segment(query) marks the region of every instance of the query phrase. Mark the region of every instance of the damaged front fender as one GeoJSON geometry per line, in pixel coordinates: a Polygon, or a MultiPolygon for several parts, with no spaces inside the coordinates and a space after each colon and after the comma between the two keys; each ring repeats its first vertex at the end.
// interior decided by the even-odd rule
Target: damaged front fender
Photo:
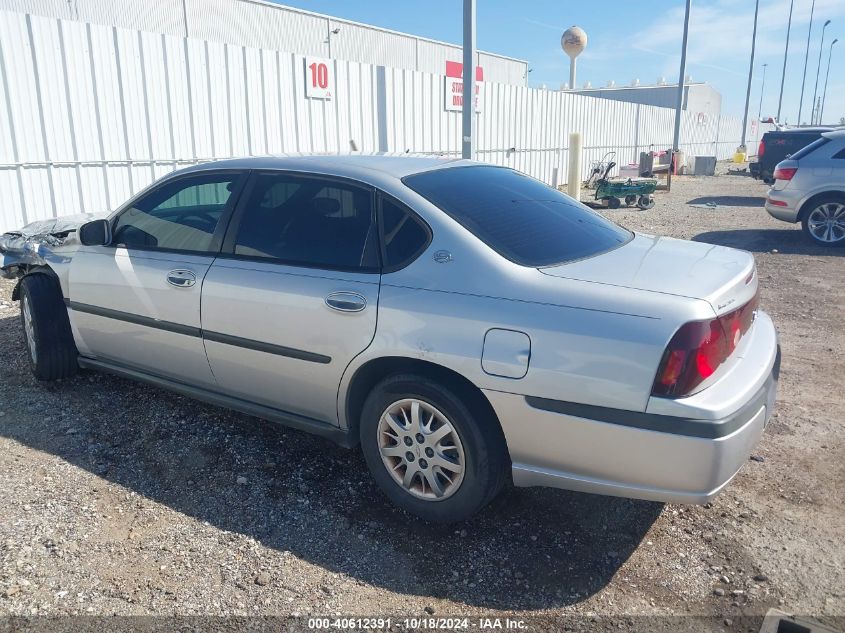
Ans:
{"type": "Polygon", "coordinates": [[[70,260],[68,256],[55,250],[74,241],[76,231],[84,223],[104,216],[96,214],[79,214],[53,219],[33,222],[16,231],[11,231],[0,235],[0,272],[4,278],[13,278],[20,277],[30,269],[42,266],[49,266],[54,263],[64,263],[70,260]]]}

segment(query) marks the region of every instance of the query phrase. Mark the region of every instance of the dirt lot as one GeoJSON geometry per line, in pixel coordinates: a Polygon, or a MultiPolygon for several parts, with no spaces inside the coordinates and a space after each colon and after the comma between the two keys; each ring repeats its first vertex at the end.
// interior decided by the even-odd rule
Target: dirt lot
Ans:
{"type": "Polygon", "coordinates": [[[759,630],[759,620],[742,620],[775,607],[829,621],[845,614],[845,332],[845,251],[813,247],[797,228],[770,219],[762,207],[764,186],[744,177],[722,175],[714,178],[680,178],[651,211],[614,211],[607,214],[633,229],[749,249],[756,255],[762,287],[762,307],[771,314],[780,332],[783,359],[777,412],[753,458],[715,503],[702,507],[673,506],[549,490],[509,488],[475,520],[459,526],[432,528],[389,507],[372,483],[360,456],[299,432],[269,428],[260,421],[117,378],[86,372],[67,382],[40,384],[28,372],[16,303],[11,302],[12,282],[0,284],[0,615],[124,614],[291,615],[520,615],[545,628],[605,622],[600,616],[625,616],[611,622],[614,630],[642,630],[637,615],[694,614],[715,616],[700,628],[759,630]]]}

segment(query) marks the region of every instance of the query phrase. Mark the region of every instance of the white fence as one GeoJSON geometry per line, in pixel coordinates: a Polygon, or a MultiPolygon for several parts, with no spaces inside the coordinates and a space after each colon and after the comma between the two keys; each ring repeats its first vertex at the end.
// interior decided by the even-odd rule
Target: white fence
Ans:
{"type": "MultiPolygon", "coordinates": [[[[444,111],[444,79],[438,75],[334,59],[335,93],[330,101],[305,98],[304,57],[295,54],[142,31],[0,11],[0,233],[34,220],[82,212],[110,210],[156,178],[179,166],[223,157],[301,152],[399,152],[459,154],[460,113],[444,111]]],[[[567,139],[571,130],[583,133],[585,168],[608,151],[616,151],[618,163],[635,162],[641,149],[667,149],[672,141],[673,110],[511,85],[484,83],[482,112],[478,116],[478,159],[516,168],[551,183],[554,168],[567,172],[567,139]]],[[[703,119],[692,113],[683,113],[680,148],[690,154],[730,157],[739,141],[741,122],[729,117],[703,119]]],[[[749,134],[748,147],[757,147],[756,129],[749,134]]]]}

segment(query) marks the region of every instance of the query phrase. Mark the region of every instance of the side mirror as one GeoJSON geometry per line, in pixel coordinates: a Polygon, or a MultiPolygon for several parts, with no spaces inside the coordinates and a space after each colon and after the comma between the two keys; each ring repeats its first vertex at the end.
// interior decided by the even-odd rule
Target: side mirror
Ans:
{"type": "Polygon", "coordinates": [[[81,244],[93,246],[103,246],[108,244],[111,238],[110,233],[110,225],[106,219],[101,219],[88,222],[80,226],[78,230],[78,238],[81,244]]]}

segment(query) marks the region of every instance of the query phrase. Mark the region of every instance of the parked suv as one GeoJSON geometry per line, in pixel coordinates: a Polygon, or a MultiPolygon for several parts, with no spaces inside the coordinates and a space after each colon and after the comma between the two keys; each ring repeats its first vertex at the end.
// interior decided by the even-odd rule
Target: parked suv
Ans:
{"type": "Polygon", "coordinates": [[[203,164],[166,176],[107,218],[88,222],[63,241],[56,236],[5,252],[2,266],[9,275],[23,275],[18,289],[27,351],[35,377],[46,380],[68,377],[80,367],[111,372],[323,436],[349,447],[360,446],[375,481],[396,505],[431,521],[460,521],[490,501],[509,477],[518,486],[547,486],[645,499],[693,503],[707,503],[737,473],[762,434],[774,406],[779,350],[773,321],[757,307],[758,279],[753,255],[730,248],[632,233],[555,189],[510,169],[460,160],[375,156],[251,158],[203,164]]]}
{"type": "Polygon", "coordinates": [[[825,246],[845,246],[845,130],[823,133],[820,138],[777,165],[774,174],[774,183],[769,191],[765,206],[769,214],[778,219],[792,223],[801,222],[805,233],[818,244],[825,246]]]}
{"type": "Polygon", "coordinates": [[[771,185],[774,181],[773,173],[777,163],[818,139],[823,132],[830,131],[834,128],[824,127],[814,127],[812,128],[795,128],[769,131],[763,135],[758,148],[757,162],[748,164],[751,176],[771,185]]]}

